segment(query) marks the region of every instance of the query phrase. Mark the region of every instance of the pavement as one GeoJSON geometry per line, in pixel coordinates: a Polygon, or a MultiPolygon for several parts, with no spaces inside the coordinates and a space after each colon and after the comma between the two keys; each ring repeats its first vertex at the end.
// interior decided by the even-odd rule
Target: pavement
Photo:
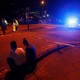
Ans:
{"type": "MultiPolygon", "coordinates": [[[[73,46],[71,45],[59,44],[52,42],[50,42],[46,40],[39,37],[35,37],[36,33],[32,31],[25,31],[25,29],[26,27],[23,28],[24,30],[22,31],[19,30],[19,31],[12,33],[14,32],[8,32],[7,30],[7,34],[6,34],[2,36],[0,36],[0,49],[1,47],[0,52],[0,80],[4,80],[5,75],[8,70],[9,70],[9,68],[7,64],[6,59],[8,57],[10,50],[9,44],[11,40],[16,40],[17,43],[19,47],[23,47],[24,48],[23,44],[22,43],[23,38],[26,37],[27,40],[36,47],[37,55],[36,53],[38,61],[37,66],[34,72],[36,73],[34,75],[34,73],[27,75],[26,74],[25,80],[80,80],[80,50],[78,46],[77,48],[74,44],[73,46]]],[[[1,31],[0,34],[2,33],[1,31]]]]}

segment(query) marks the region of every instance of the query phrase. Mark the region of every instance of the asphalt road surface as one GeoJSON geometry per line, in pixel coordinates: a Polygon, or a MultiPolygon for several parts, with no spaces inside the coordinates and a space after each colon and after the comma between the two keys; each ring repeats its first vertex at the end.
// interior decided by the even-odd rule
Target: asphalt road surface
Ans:
{"type": "MultiPolygon", "coordinates": [[[[2,35],[2,32],[0,28],[0,80],[5,80],[3,79],[5,75],[5,74],[8,70],[8,66],[6,60],[6,59],[8,56],[10,51],[10,47],[9,45],[10,41],[15,40],[17,42],[18,46],[19,47],[23,47],[24,49],[23,43],[22,45],[22,41],[24,37],[32,44],[36,47],[37,53],[37,58],[41,57],[40,56],[45,54],[47,50],[48,51],[52,49],[56,49],[59,46],[66,46],[66,45],[72,48],[80,48],[80,28],[68,28],[63,25],[59,25],[45,24],[30,24],[30,30],[27,30],[27,25],[20,25],[19,24],[18,31],[14,32],[12,30],[12,26],[7,26],[8,29],[7,30],[5,35],[2,35]]],[[[48,79],[50,76],[49,76],[48,78],[42,79],[41,77],[41,80],[50,80],[48,79]]],[[[62,80],[60,79],[50,79],[53,80],[62,80]]],[[[63,80],[67,80],[69,79],[65,79],[63,80]]],[[[37,79],[32,79],[35,80],[37,79]]]]}

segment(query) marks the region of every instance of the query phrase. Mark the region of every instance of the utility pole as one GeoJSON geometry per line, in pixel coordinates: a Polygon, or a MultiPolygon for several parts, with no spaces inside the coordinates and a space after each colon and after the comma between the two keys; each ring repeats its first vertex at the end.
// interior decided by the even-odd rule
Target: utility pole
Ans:
{"type": "Polygon", "coordinates": [[[25,13],[26,18],[27,28],[29,31],[30,27],[29,29],[30,25],[30,16],[29,18],[30,12],[30,8],[28,6],[26,9],[26,15],[25,13]]]}

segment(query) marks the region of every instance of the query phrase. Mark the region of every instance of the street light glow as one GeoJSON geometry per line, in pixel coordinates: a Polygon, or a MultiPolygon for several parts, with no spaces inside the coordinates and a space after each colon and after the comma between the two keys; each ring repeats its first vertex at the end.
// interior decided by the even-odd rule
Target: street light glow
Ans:
{"type": "Polygon", "coordinates": [[[44,3],[44,1],[41,1],[42,6],[44,3]]]}

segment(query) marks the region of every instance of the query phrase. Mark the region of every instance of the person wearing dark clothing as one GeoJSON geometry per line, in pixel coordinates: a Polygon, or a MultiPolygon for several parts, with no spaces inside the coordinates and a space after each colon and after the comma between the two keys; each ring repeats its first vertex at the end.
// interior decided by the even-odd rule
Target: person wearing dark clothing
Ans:
{"type": "Polygon", "coordinates": [[[5,23],[5,30],[7,30],[7,27],[8,23],[6,19],[4,17],[3,20],[5,23]]]}
{"type": "Polygon", "coordinates": [[[28,68],[29,66],[29,71],[34,71],[34,70],[36,67],[37,64],[36,61],[37,63],[36,59],[37,61],[36,56],[36,48],[32,45],[30,45],[28,41],[27,41],[25,37],[23,40],[23,43],[26,48],[25,47],[25,51],[26,55],[25,53],[27,61],[27,63],[26,61],[28,68]]]}
{"type": "Polygon", "coordinates": [[[6,24],[4,20],[5,19],[1,19],[0,23],[2,31],[3,31],[3,35],[4,34],[6,33],[5,28],[6,30],[6,24]]]}

